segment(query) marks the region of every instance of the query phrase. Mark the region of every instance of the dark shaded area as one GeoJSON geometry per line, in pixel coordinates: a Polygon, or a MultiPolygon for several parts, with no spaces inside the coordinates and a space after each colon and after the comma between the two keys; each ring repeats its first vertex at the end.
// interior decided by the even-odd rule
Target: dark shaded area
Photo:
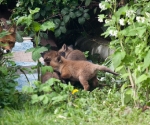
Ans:
{"type": "Polygon", "coordinates": [[[7,0],[7,4],[2,4],[4,3],[0,4],[0,18],[2,18],[9,19],[13,11],[11,10],[14,9],[16,6],[17,1],[15,0],[7,0]]]}

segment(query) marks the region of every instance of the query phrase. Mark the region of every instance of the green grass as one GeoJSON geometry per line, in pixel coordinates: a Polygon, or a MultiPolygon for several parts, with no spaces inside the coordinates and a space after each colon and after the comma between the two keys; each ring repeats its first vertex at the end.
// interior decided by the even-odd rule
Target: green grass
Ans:
{"type": "MultiPolygon", "coordinates": [[[[96,89],[92,92],[84,91],[80,90],[74,94],[71,93],[73,88],[69,85],[61,85],[61,86],[57,86],[56,90],[49,93],[43,92],[41,96],[38,90],[35,97],[35,90],[33,94],[29,93],[30,98],[24,99],[25,96],[21,96],[23,99],[18,105],[14,105],[15,109],[6,107],[0,110],[0,125],[150,125],[150,110],[146,110],[145,112],[141,112],[141,109],[135,108],[132,100],[128,101],[127,105],[122,107],[123,103],[121,101],[121,96],[120,92],[110,88],[96,89]],[[59,88],[62,86],[64,87],[64,89],[59,88]],[[45,99],[48,99],[45,104],[45,99]],[[26,103],[23,102],[26,101],[26,103]]],[[[46,88],[42,86],[41,88],[46,88]]]]}
{"type": "Polygon", "coordinates": [[[1,109],[0,112],[0,125],[149,125],[150,121],[149,117],[150,113],[149,109],[144,112],[142,112],[136,108],[132,109],[128,107],[124,109],[117,108],[113,109],[109,107],[105,107],[104,109],[101,109],[101,104],[95,104],[94,102],[93,106],[89,107],[85,109],[76,108],[71,106],[67,108],[63,107],[58,107],[54,110],[47,110],[42,106],[43,107],[33,106],[27,106],[23,109],[21,110],[17,110],[9,108],[1,109]]]}

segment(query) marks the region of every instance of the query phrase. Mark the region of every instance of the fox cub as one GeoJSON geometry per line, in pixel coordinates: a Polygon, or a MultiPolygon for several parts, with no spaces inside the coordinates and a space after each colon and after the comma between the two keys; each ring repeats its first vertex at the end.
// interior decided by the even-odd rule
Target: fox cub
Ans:
{"type": "Polygon", "coordinates": [[[77,60],[79,61],[74,60],[70,60],[66,59],[60,55],[57,51],[50,51],[49,54],[49,56],[45,56],[44,59],[44,60],[47,64],[48,65],[52,66],[54,70],[60,72],[61,78],[64,79],[70,79],[72,81],[79,81],[85,90],[89,90],[90,87],[88,82],[90,79],[93,83],[92,82],[93,87],[97,87],[98,85],[98,81],[96,77],[97,71],[103,71],[111,73],[115,75],[119,75],[113,71],[105,66],[103,66],[96,64],[90,63],[92,62],[77,60]]]}
{"type": "MultiPolygon", "coordinates": [[[[60,50],[58,51],[60,55],[64,56],[66,59],[73,60],[86,60],[85,56],[84,55],[80,50],[74,50],[70,47],[68,47],[64,44],[60,50]]],[[[53,73],[48,72],[45,74],[41,76],[42,82],[43,83],[49,79],[52,78],[62,79],[60,78],[60,74],[58,74],[55,70],[53,73]]],[[[44,53],[43,58],[49,57],[51,53],[49,50],[48,52],[44,53]]],[[[49,60],[47,63],[45,60],[45,65],[49,65],[49,60]]],[[[71,83],[74,84],[74,82],[71,83]]]]}
{"type": "MultiPolygon", "coordinates": [[[[7,29],[4,29],[1,25],[0,23],[0,33],[2,33],[2,31],[8,31],[8,34],[4,36],[1,36],[0,39],[0,48],[3,53],[7,53],[11,51],[15,44],[16,40],[16,26],[12,26],[7,29]]],[[[4,23],[6,23],[5,21],[4,23]]]]}
{"type": "Polygon", "coordinates": [[[66,44],[64,44],[60,50],[58,52],[60,55],[67,59],[72,60],[86,60],[86,58],[83,53],[84,52],[82,52],[79,50],[75,50],[70,47],[66,46],[66,44]]]}

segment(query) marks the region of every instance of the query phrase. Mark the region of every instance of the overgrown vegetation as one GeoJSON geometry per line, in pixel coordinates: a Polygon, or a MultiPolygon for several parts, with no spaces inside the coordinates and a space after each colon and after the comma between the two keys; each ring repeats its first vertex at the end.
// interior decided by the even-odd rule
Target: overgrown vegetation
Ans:
{"type": "Polygon", "coordinates": [[[19,77],[18,76],[16,72],[17,71],[17,67],[16,67],[14,62],[10,60],[10,55],[8,54],[6,55],[2,57],[1,56],[0,65],[0,107],[9,106],[14,105],[18,103],[18,96],[16,92],[15,88],[17,84],[18,83],[14,80],[19,77]]]}
{"type": "MultiPolygon", "coordinates": [[[[126,124],[130,125],[139,124],[145,125],[150,124],[149,115],[150,115],[149,108],[150,100],[149,95],[150,95],[149,91],[150,71],[149,73],[150,63],[149,59],[150,57],[149,41],[150,31],[149,33],[150,25],[150,1],[142,0],[137,1],[131,0],[124,6],[122,8],[118,0],[106,0],[100,2],[99,6],[101,10],[100,15],[98,15],[98,21],[101,22],[105,21],[104,26],[106,30],[102,35],[111,39],[110,47],[116,51],[110,58],[111,60],[111,66],[120,74],[119,78],[114,79],[112,76],[106,75],[99,73],[98,77],[101,83],[110,85],[102,88],[98,88],[91,92],[82,90],[71,85],[62,83],[60,80],[52,79],[43,84],[40,81],[41,68],[42,64],[38,62],[39,80],[34,82],[34,87],[30,86],[24,87],[22,92],[15,91],[15,88],[17,84],[14,79],[18,77],[16,73],[17,68],[12,61],[8,60],[5,55],[0,61],[0,104],[1,108],[0,113],[0,124],[7,124],[13,125],[17,124],[21,125],[32,124],[62,124],[60,125],[66,124],[70,125],[79,124],[95,125],[102,124],[109,124],[113,125],[126,124]],[[19,110],[15,110],[14,107],[16,108],[19,110]]],[[[67,33],[68,22],[76,18],[81,25],[84,21],[83,17],[88,12],[86,7],[92,2],[87,0],[80,4],[76,1],[52,1],[48,0],[47,2],[41,3],[41,1],[28,1],[20,0],[13,16],[17,19],[17,25],[23,25],[26,32],[27,32],[34,36],[35,47],[27,51],[32,52],[32,57],[34,61],[39,61],[40,53],[47,50],[45,47],[39,47],[41,34],[42,36],[46,30],[55,31],[55,36],[59,36],[63,33],[67,33]],[[29,11],[24,10],[28,5],[29,11]],[[86,6],[79,7],[84,3],[86,6]],[[36,7],[44,8],[46,9],[40,9],[36,7]],[[50,10],[49,7],[55,8],[50,10]],[[83,13],[80,13],[81,9],[83,13]],[[51,14],[49,17],[48,13],[51,14]]],[[[46,71],[47,68],[42,67],[42,71],[46,71]]],[[[51,67],[48,71],[52,71],[51,67]]],[[[85,53],[87,56],[88,52],[85,53]]]]}
{"type": "Polygon", "coordinates": [[[106,32],[101,35],[105,35],[105,37],[109,36],[113,39],[112,40],[110,44],[110,47],[115,50],[115,52],[112,56],[112,64],[113,66],[116,70],[117,71],[121,73],[121,77],[126,80],[125,84],[123,85],[121,89],[122,101],[122,105],[125,105],[125,100],[134,100],[134,104],[139,106],[140,105],[149,105],[150,97],[149,98],[150,90],[149,92],[150,74],[150,70],[149,72],[150,64],[150,60],[149,62],[150,54],[150,46],[149,48],[150,40],[149,42],[150,34],[149,30],[150,28],[150,20],[149,22],[150,14],[150,2],[141,0],[137,1],[133,3],[131,2],[126,5],[125,6],[118,9],[117,10],[116,1],[110,1],[108,0],[107,2],[103,1],[99,5],[102,11],[107,10],[111,17],[111,18],[106,15],[102,15],[104,14],[99,15],[99,21],[103,21],[104,18],[106,22],[104,26],[108,28],[107,29],[106,32]]]}

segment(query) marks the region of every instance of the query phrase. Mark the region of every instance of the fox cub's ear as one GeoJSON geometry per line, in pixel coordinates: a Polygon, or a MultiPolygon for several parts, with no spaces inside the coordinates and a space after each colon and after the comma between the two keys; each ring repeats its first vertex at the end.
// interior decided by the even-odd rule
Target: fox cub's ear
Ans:
{"type": "Polygon", "coordinates": [[[1,33],[3,29],[2,28],[0,24],[0,31],[1,33]]]}
{"type": "Polygon", "coordinates": [[[41,53],[40,53],[43,58],[46,53],[47,52],[45,52],[41,53]]]}
{"type": "Polygon", "coordinates": [[[9,28],[9,32],[12,34],[16,32],[16,26],[14,25],[9,28]]]}
{"type": "Polygon", "coordinates": [[[69,48],[65,45],[67,44],[63,44],[62,49],[65,51],[69,50],[67,49],[69,48]]]}
{"type": "Polygon", "coordinates": [[[57,58],[57,60],[60,64],[62,62],[60,54],[57,58]]]}

